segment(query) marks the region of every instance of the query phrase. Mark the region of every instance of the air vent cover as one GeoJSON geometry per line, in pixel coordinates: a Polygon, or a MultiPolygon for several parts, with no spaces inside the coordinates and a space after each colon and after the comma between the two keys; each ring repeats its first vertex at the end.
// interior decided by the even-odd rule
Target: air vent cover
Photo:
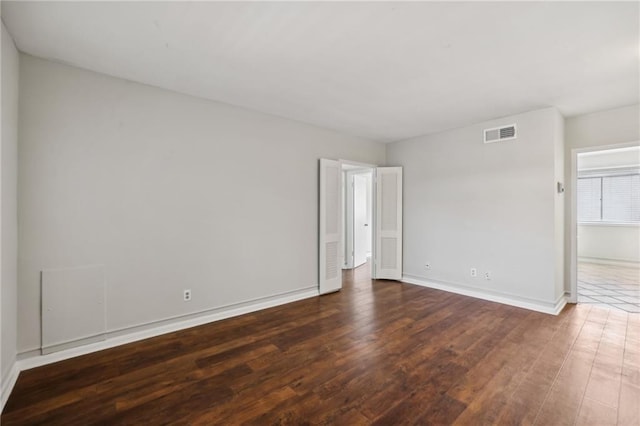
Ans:
{"type": "Polygon", "coordinates": [[[516,128],[516,124],[494,128],[484,130],[484,143],[490,143],[499,142],[503,141],[516,139],[517,135],[516,128]]]}

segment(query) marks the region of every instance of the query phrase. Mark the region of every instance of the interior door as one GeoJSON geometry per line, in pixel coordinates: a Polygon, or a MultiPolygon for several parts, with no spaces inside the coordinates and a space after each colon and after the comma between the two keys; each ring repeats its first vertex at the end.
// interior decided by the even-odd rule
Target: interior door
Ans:
{"type": "Polygon", "coordinates": [[[373,271],[373,276],[378,279],[389,279],[400,280],[402,276],[402,167],[377,167],[375,171],[375,208],[375,246],[374,253],[375,261],[373,271]]]}
{"type": "Polygon", "coordinates": [[[355,174],[353,177],[353,183],[354,195],[353,200],[354,204],[353,208],[354,214],[354,267],[357,267],[365,263],[367,259],[367,252],[370,250],[367,245],[367,235],[370,229],[367,217],[367,176],[362,174],[355,174]]]}
{"type": "Polygon", "coordinates": [[[340,241],[342,224],[342,205],[341,194],[342,177],[341,162],[325,159],[320,159],[319,184],[319,292],[322,294],[339,291],[342,286],[340,241]]]}

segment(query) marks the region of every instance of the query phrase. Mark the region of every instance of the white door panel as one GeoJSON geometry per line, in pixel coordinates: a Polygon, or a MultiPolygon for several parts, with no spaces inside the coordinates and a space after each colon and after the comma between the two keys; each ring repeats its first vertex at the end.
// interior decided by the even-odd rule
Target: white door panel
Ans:
{"type": "Polygon", "coordinates": [[[342,191],[341,187],[342,179],[341,162],[322,158],[320,162],[319,191],[319,290],[321,294],[333,292],[340,290],[342,285],[340,242],[342,223],[342,204],[341,199],[342,191]]]}
{"type": "Polygon", "coordinates": [[[378,167],[376,171],[376,218],[375,241],[375,265],[374,270],[375,278],[400,280],[402,276],[402,167],[378,167]]]}

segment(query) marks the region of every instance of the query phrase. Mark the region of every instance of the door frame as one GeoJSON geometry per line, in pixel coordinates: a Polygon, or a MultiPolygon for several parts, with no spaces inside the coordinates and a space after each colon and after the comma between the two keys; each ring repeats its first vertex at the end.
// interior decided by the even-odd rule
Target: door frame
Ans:
{"type": "MultiPolygon", "coordinates": [[[[367,169],[372,175],[372,181],[373,179],[374,172],[378,165],[371,164],[342,159],[337,160],[343,165],[352,166],[361,169],[367,169]]],[[[346,240],[346,233],[349,229],[347,226],[344,211],[342,216],[343,224],[341,234],[341,245],[340,243],[341,253],[345,256],[347,247],[346,240]]],[[[373,227],[373,223],[375,223],[375,210],[372,208],[372,228],[372,258],[375,251],[374,243],[375,227],[373,227]]],[[[349,261],[345,257],[343,263],[343,269],[353,269],[353,260],[349,261]]],[[[371,195],[372,206],[375,206],[375,196],[372,184],[371,195]]],[[[345,176],[349,174],[347,169],[347,174],[343,169],[342,177],[343,181],[341,187],[346,188],[344,180],[345,176]]],[[[343,201],[346,203],[350,198],[346,190],[345,192],[343,201]]],[[[353,192],[351,192],[351,201],[353,196],[353,192]]]]}
{"type": "Polygon", "coordinates": [[[367,170],[366,172],[353,174],[353,193],[354,197],[352,226],[353,228],[353,256],[354,266],[358,267],[366,263],[368,253],[373,254],[372,247],[372,233],[371,229],[373,216],[372,194],[373,188],[373,170],[367,170]]]}
{"type": "MultiPolygon", "coordinates": [[[[370,179],[370,185],[367,189],[369,201],[372,205],[367,207],[371,209],[371,222],[368,227],[373,227],[373,181],[375,168],[359,168],[350,170],[343,170],[343,186],[344,192],[343,203],[343,244],[342,251],[344,258],[343,269],[353,269],[355,266],[355,260],[354,253],[356,248],[355,239],[355,189],[354,185],[349,185],[350,182],[355,183],[355,176],[368,175],[370,179]],[[350,251],[353,255],[348,255],[350,251]]],[[[373,251],[373,246],[370,250],[373,251]]]]}
{"type": "Polygon", "coordinates": [[[578,257],[577,248],[577,164],[578,154],[638,146],[640,141],[632,141],[623,143],[576,148],[571,150],[571,163],[570,180],[571,184],[570,211],[570,239],[569,243],[570,251],[570,263],[569,276],[570,292],[568,300],[569,303],[577,303],[577,274],[578,264],[577,259],[578,257]]]}

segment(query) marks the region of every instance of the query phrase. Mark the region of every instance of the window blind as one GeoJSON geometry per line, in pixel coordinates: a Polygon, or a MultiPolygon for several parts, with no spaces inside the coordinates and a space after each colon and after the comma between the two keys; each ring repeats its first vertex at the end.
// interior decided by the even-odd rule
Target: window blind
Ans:
{"type": "Polygon", "coordinates": [[[582,178],[578,179],[578,186],[577,190],[578,194],[578,203],[577,207],[578,211],[578,221],[585,222],[599,221],[601,218],[601,178],[582,178]]]}
{"type": "Polygon", "coordinates": [[[578,222],[604,222],[627,223],[640,223],[640,170],[636,168],[622,168],[620,169],[596,170],[580,172],[577,186],[578,222]]]}

